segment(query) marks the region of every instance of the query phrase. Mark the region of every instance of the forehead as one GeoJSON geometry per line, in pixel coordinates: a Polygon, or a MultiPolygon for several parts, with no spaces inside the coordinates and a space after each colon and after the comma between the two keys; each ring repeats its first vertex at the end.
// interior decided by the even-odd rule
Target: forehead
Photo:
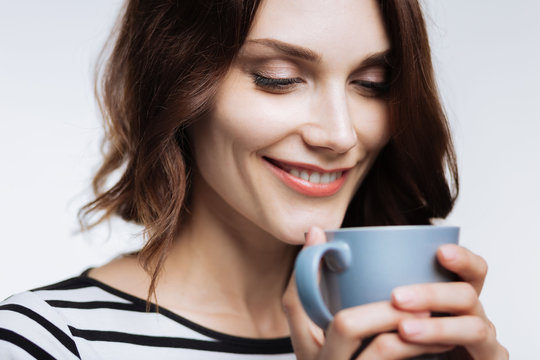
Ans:
{"type": "Polygon", "coordinates": [[[389,48],[389,42],[379,8],[375,0],[264,0],[259,7],[247,39],[274,39],[307,48],[321,55],[323,61],[345,60],[363,58],[368,54],[381,52],[389,48]]]}

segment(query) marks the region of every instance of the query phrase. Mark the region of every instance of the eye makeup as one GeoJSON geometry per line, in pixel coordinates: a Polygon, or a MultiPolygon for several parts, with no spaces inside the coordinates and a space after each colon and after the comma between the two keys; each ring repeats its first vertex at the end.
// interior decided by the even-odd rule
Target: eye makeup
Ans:
{"type": "Polygon", "coordinates": [[[369,97],[376,97],[384,95],[390,87],[390,84],[387,82],[381,82],[365,81],[359,80],[361,81],[355,81],[353,82],[358,89],[361,95],[369,97]]]}
{"type": "Polygon", "coordinates": [[[268,59],[257,59],[253,61],[247,61],[243,71],[248,74],[257,88],[273,93],[285,93],[292,90],[304,82],[299,66],[295,63],[284,59],[279,59],[272,58],[268,59]]]}
{"type": "Polygon", "coordinates": [[[361,69],[355,73],[351,82],[362,96],[371,97],[379,97],[384,95],[390,87],[390,83],[388,80],[389,69],[385,66],[379,65],[361,69]]]}
{"type": "Polygon", "coordinates": [[[255,73],[252,74],[253,81],[255,85],[264,89],[274,90],[279,91],[284,91],[290,89],[297,84],[303,83],[300,78],[278,78],[268,77],[255,73]]]}
{"type": "MultiPolygon", "coordinates": [[[[250,79],[257,89],[276,94],[286,94],[293,91],[306,82],[306,76],[310,77],[312,72],[316,72],[316,65],[322,61],[320,56],[311,55],[307,60],[304,56],[299,56],[297,52],[285,51],[281,48],[281,41],[278,49],[265,43],[250,41],[242,50],[239,55],[238,60],[243,71],[250,79]]],[[[389,50],[373,53],[362,60],[349,77],[348,84],[360,95],[366,97],[383,97],[391,86],[388,80],[389,66],[387,59],[389,50]]]]}

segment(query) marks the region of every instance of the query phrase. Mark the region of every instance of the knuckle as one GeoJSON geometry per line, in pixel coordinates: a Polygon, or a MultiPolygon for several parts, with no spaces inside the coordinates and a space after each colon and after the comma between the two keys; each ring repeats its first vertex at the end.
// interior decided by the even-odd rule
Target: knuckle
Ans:
{"type": "Polygon", "coordinates": [[[477,342],[483,342],[489,339],[491,332],[490,326],[484,321],[478,317],[475,317],[473,321],[472,327],[474,331],[474,337],[477,342]]]}
{"type": "Polygon", "coordinates": [[[465,306],[470,308],[475,306],[478,301],[478,295],[476,291],[472,285],[468,283],[462,283],[462,300],[465,306]]]}
{"type": "Polygon", "coordinates": [[[488,320],[488,326],[491,333],[496,339],[497,334],[497,330],[495,326],[492,322],[488,320]]]}
{"type": "Polygon", "coordinates": [[[432,321],[434,322],[430,322],[430,328],[431,336],[435,338],[444,337],[445,337],[447,332],[447,328],[444,321],[432,321]]]}
{"type": "Polygon", "coordinates": [[[423,301],[427,303],[428,304],[432,304],[432,303],[437,301],[437,295],[436,291],[432,286],[428,285],[419,285],[417,288],[418,291],[422,293],[423,301]]]}
{"type": "Polygon", "coordinates": [[[354,326],[354,321],[351,316],[347,316],[347,312],[340,311],[335,315],[333,320],[331,324],[331,328],[338,336],[347,338],[351,337],[353,332],[354,326]]]}
{"type": "Polygon", "coordinates": [[[282,298],[282,303],[281,301],[282,308],[285,314],[289,314],[293,313],[297,305],[295,300],[294,297],[289,294],[285,294],[282,298]]]}
{"type": "Polygon", "coordinates": [[[373,340],[372,345],[375,349],[377,355],[390,358],[399,353],[401,345],[401,343],[397,335],[388,333],[383,334],[379,335],[373,340]]]}
{"type": "Polygon", "coordinates": [[[504,360],[508,360],[510,358],[510,354],[507,348],[501,345],[500,348],[501,346],[502,354],[502,359],[504,360]]]}
{"type": "Polygon", "coordinates": [[[479,272],[482,277],[484,277],[487,275],[488,271],[488,267],[489,267],[487,262],[484,258],[480,257],[479,258],[479,263],[478,268],[479,266],[479,272]]]}

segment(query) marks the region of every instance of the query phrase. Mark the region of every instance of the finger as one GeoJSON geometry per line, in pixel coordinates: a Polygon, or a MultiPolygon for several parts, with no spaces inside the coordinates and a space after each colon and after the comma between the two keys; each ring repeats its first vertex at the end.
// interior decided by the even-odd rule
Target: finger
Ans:
{"type": "Polygon", "coordinates": [[[306,241],[304,247],[325,243],[326,241],[326,236],[323,230],[319,227],[311,227],[307,233],[306,236],[306,241]]]}
{"type": "Polygon", "coordinates": [[[451,350],[454,346],[442,345],[424,345],[411,343],[407,343],[396,334],[394,333],[383,333],[385,334],[378,335],[370,344],[356,359],[361,360],[379,359],[384,360],[404,359],[425,354],[433,354],[446,352],[451,350]]]}
{"type": "Polygon", "coordinates": [[[434,343],[452,345],[464,345],[473,358],[492,359],[497,350],[503,347],[497,345],[494,327],[487,321],[477,316],[462,316],[458,317],[448,317],[424,319],[406,319],[401,322],[398,329],[400,336],[404,339],[409,342],[420,344],[430,344],[434,343]]]}
{"type": "Polygon", "coordinates": [[[418,313],[406,312],[398,310],[392,306],[389,302],[377,302],[351,308],[344,309],[336,314],[327,331],[325,345],[321,351],[322,359],[326,355],[330,358],[334,359],[349,358],[359,346],[362,340],[383,332],[396,330],[400,321],[407,318],[418,317],[422,318],[429,317],[429,312],[418,313]]]}
{"type": "Polygon", "coordinates": [[[402,311],[396,308],[388,301],[383,302],[377,302],[344,309],[338,312],[335,316],[327,331],[327,338],[331,340],[333,336],[342,337],[358,338],[363,339],[384,332],[395,330],[401,320],[409,318],[429,318],[430,312],[420,312],[402,311]]]}
{"type": "MultiPolygon", "coordinates": [[[[282,299],[283,309],[288,321],[291,334],[291,340],[296,353],[299,359],[313,359],[319,351],[324,341],[324,335],[321,329],[316,326],[309,318],[305,312],[302,306],[298,296],[295,280],[295,274],[293,272],[282,299]]],[[[324,233],[320,228],[311,228],[306,237],[306,241],[304,247],[326,242],[324,233]]]]}
{"type": "Polygon", "coordinates": [[[440,247],[437,252],[438,259],[442,266],[455,273],[465,281],[470,283],[474,287],[478,294],[481,292],[488,269],[487,262],[481,257],[473,253],[466,248],[451,244],[447,244],[440,247]]]}
{"type": "Polygon", "coordinates": [[[309,318],[302,307],[297,295],[294,273],[291,278],[287,289],[282,300],[283,309],[288,321],[292,344],[298,359],[313,359],[320,350],[324,342],[324,335],[321,329],[316,326],[309,318]]]}
{"type": "Polygon", "coordinates": [[[399,309],[410,311],[420,311],[443,312],[461,315],[477,315],[485,318],[485,314],[482,306],[478,298],[478,294],[471,284],[464,282],[451,282],[449,283],[438,283],[420,284],[398,287],[392,291],[392,304],[399,309]]]}

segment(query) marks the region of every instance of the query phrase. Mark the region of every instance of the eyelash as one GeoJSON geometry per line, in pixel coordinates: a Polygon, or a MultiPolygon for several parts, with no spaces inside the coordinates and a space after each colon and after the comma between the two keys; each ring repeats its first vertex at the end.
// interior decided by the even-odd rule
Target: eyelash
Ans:
{"type": "Polygon", "coordinates": [[[363,91],[364,91],[368,92],[364,95],[375,97],[384,95],[388,90],[390,87],[390,83],[386,82],[362,81],[361,80],[352,82],[356,85],[361,87],[363,91]]]}
{"type": "MultiPolygon", "coordinates": [[[[252,75],[255,85],[265,89],[280,91],[284,91],[288,90],[294,85],[304,82],[299,78],[271,78],[263,76],[259,74],[253,73],[252,75]]],[[[359,86],[364,93],[362,95],[370,97],[375,97],[384,95],[389,88],[390,87],[388,82],[379,82],[358,80],[353,82],[356,86],[359,86]]]]}
{"type": "Polygon", "coordinates": [[[254,83],[259,87],[274,90],[286,90],[293,85],[298,84],[303,82],[300,78],[271,78],[263,76],[259,74],[254,73],[252,75],[254,83]]]}

